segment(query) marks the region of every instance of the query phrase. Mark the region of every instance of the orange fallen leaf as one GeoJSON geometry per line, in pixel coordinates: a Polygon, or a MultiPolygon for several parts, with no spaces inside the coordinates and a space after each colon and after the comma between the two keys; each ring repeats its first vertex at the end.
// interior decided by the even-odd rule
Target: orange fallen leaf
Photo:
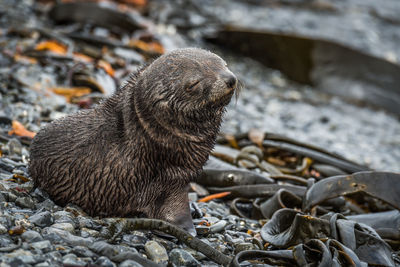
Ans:
{"type": "Polygon", "coordinates": [[[147,4],[147,0],[118,0],[119,2],[131,5],[138,7],[142,7],[146,5],[147,4]]]}
{"type": "Polygon", "coordinates": [[[197,225],[200,225],[211,226],[211,225],[208,221],[204,220],[203,220],[197,225]]]}
{"type": "Polygon", "coordinates": [[[15,54],[14,56],[14,60],[17,62],[25,63],[26,64],[37,64],[37,59],[35,59],[35,58],[22,55],[18,54],[15,54]]]}
{"type": "Polygon", "coordinates": [[[22,183],[26,183],[26,182],[30,181],[30,179],[22,175],[18,174],[13,174],[13,178],[15,179],[19,179],[22,183]]]}
{"type": "Polygon", "coordinates": [[[230,134],[225,134],[224,138],[225,136],[225,138],[228,142],[230,146],[236,149],[239,149],[239,146],[236,139],[234,135],[230,134]]]}
{"type": "Polygon", "coordinates": [[[12,123],[12,130],[11,130],[7,133],[10,135],[16,134],[14,135],[21,136],[26,136],[32,138],[37,134],[28,130],[19,122],[15,120],[13,120],[12,123]]]}
{"type": "Polygon", "coordinates": [[[71,99],[75,97],[78,97],[89,94],[91,93],[91,89],[87,87],[70,87],[72,88],[66,87],[57,87],[55,88],[50,88],[50,90],[56,94],[64,96],[68,102],[71,102],[71,99]]]}
{"type": "Polygon", "coordinates": [[[149,42],[145,42],[141,40],[133,40],[131,43],[132,46],[141,50],[148,53],[155,54],[164,54],[165,51],[163,46],[159,43],[155,41],[149,42]]]}
{"type": "Polygon", "coordinates": [[[89,63],[92,62],[93,62],[93,58],[91,58],[91,57],[81,53],[75,52],[73,54],[75,60],[89,63]]]}
{"type": "Polygon", "coordinates": [[[35,50],[44,51],[50,51],[56,54],[65,55],[67,52],[67,48],[65,45],[61,44],[56,41],[50,40],[52,41],[44,41],[36,45],[35,50]]]}
{"type": "Polygon", "coordinates": [[[103,60],[99,60],[98,62],[98,66],[106,71],[109,75],[113,77],[115,73],[114,69],[112,68],[111,64],[103,60]]]}
{"type": "Polygon", "coordinates": [[[214,199],[222,198],[232,193],[230,192],[220,192],[222,193],[218,193],[207,196],[198,200],[198,202],[207,202],[214,199]]]}

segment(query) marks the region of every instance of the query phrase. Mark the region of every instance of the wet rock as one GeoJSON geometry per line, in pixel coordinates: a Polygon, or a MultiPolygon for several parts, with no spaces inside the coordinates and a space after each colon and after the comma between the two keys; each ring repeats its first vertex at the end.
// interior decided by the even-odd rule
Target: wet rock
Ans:
{"type": "Polygon", "coordinates": [[[53,219],[51,214],[49,211],[45,211],[43,212],[37,213],[29,217],[28,220],[35,225],[40,227],[43,228],[52,224],[53,223],[53,219]]]}
{"type": "Polygon", "coordinates": [[[79,259],[78,258],[75,254],[68,254],[64,256],[63,257],[63,261],[62,261],[64,265],[84,266],[86,265],[86,262],[83,261],[79,259]]]}
{"type": "Polygon", "coordinates": [[[27,267],[33,266],[32,265],[25,263],[20,259],[18,258],[14,258],[10,259],[7,263],[4,263],[1,265],[5,264],[3,265],[7,267],[10,266],[27,267]]]}
{"type": "Polygon", "coordinates": [[[31,197],[18,197],[15,201],[16,204],[21,207],[24,208],[34,209],[35,207],[35,203],[32,199],[31,197]]]}
{"type": "Polygon", "coordinates": [[[74,218],[73,217],[75,216],[71,213],[63,210],[59,211],[58,211],[53,214],[55,220],[58,220],[64,217],[74,218]]]}
{"type": "Polygon", "coordinates": [[[177,266],[194,266],[192,267],[200,266],[200,264],[191,254],[186,251],[182,249],[173,249],[169,254],[170,262],[176,265],[177,266]]]}
{"type": "Polygon", "coordinates": [[[65,242],[70,245],[73,246],[88,246],[93,243],[93,238],[89,237],[90,238],[85,238],[77,236],[74,235],[67,231],[51,227],[47,227],[49,228],[45,228],[42,234],[44,239],[47,239],[51,241],[60,242],[65,242]]]}
{"type": "Polygon", "coordinates": [[[189,201],[196,202],[198,200],[198,196],[197,193],[193,192],[192,192],[188,193],[188,195],[189,201]]]}
{"type": "Polygon", "coordinates": [[[72,248],[71,252],[79,257],[83,257],[96,258],[98,257],[98,255],[94,253],[86,247],[84,246],[76,246],[72,248]]]}
{"type": "Polygon", "coordinates": [[[258,249],[254,244],[245,242],[246,243],[241,243],[236,245],[235,252],[235,253],[239,253],[239,252],[247,250],[251,250],[258,249]]]}
{"type": "Polygon", "coordinates": [[[54,228],[66,231],[72,233],[75,231],[75,228],[73,224],[69,223],[56,223],[51,226],[53,228],[54,228]]]}
{"type": "Polygon", "coordinates": [[[10,253],[3,255],[3,259],[4,258],[6,262],[10,260],[14,260],[17,259],[21,261],[22,263],[27,264],[33,264],[37,263],[42,262],[45,260],[43,256],[41,255],[35,255],[28,251],[22,249],[18,249],[10,253]]]}
{"type": "Polygon", "coordinates": [[[168,261],[168,255],[165,248],[158,243],[154,241],[149,241],[145,243],[145,248],[147,256],[153,261],[157,263],[164,263],[168,261]]]}
{"type": "Polygon", "coordinates": [[[14,193],[10,192],[5,192],[5,196],[8,202],[16,202],[17,198],[18,198],[14,193]]]}
{"type": "Polygon", "coordinates": [[[49,259],[51,261],[55,262],[59,262],[61,263],[63,258],[62,257],[61,253],[57,251],[53,251],[51,252],[50,252],[45,255],[47,259],[49,259]]]}
{"type": "Polygon", "coordinates": [[[101,234],[98,231],[86,228],[81,228],[81,236],[84,237],[97,237],[101,234]]]}
{"type": "Polygon", "coordinates": [[[94,264],[101,266],[108,267],[116,267],[116,264],[111,261],[111,260],[104,256],[99,257],[94,263],[94,264]]]}
{"type": "Polygon", "coordinates": [[[213,233],[217,233],[223,231],[226,225],[227,225],[227,221],[224,220],[220,220],[220,221],[214,224],[210,227],[210,232],[213,233]]]}
{"type": "Polygon", "coordinates": [[[29,230],[25,232],[21,235],[21,238],[25,241],[29,243],[34,242],[42,241],[43,239],[43,238],[40,233],[39,233],[35,231],[29,230]]]}
{"type": "Polygon", "coordinates": [[[4,225],[0,224],[0,235],[3,234],[7,233],[8,230],[7,229],[4,225]]]}
{"type": "Polygon", "coordinates": [[[4,236],[0,236],[0,247],[3,247],[8,246],[14,243],[7,235],[2,235],[4,236]]]}
{"type": "Polygon", "coordinates": [[[78,219],[80,229],[81,228],[85,228],[92,229],[98,231],[100,231],[102,227],[100,224],[90,218],[84,217],[79,216],[78,219]]]}
{"type": "Polygon", "coordinates": [[[40,250],[45,253],[53,250],[54,248],[52,244],[51,244],[49,240],[43,240],[45,241],[40,241],[31,243],[30,245],[33,249],[37,249],[40,250]]]}
{"type": "Polygon", "coordinates": [[[142,267],[144,266],[140,264],[133,260],[127,260],[123,261],[122,263],[120,263],[118,267],[142,267]]]}
{"type": "Polygon", "coordinates": [[[95,242],[89,246],[90,250],[100,255],[102,255],[107,257],[113,259],[113,257],[121,254],[126,252],[137,253],[136,249],[120,245],[111,245],[104,241],[99,241],[95,242]]]}
{"type": "Polygon", "coordinates": [[[15,138],[11,138],[8,142],[5,147],[5,151],[7,151],[9,155],[21,155],[22,153],[22,146],[21,142],[17,139],[15,138]]]}
{"type": "Polygon", "coordinates": [[[41,202],[36,204],[36,208],[38,209],[42,209],[50,211],[53,211],[57,209],[59,207],[57,206],[56,206],[52,200],[48,199],[45,200],[41,202]]]}
{"type": "Polygon", "coordinates": [[[127,234],[122,236],[122,241],[137,249],[144,249],[144,244],[149,240],[145,237],[140,235],[132,234],[127,234]]]}

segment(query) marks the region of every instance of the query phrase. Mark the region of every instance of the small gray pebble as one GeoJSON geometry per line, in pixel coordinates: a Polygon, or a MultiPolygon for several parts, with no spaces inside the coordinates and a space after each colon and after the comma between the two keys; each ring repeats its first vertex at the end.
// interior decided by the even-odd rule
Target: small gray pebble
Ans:
{"type": "Polygon", "coordinates": [[[51,226],[53,228],[59,229],[72,233],[74,233],[75,228],[73,224],[69,223],[56,223],[51,226]]]}
{"type": "Polygon", "coordinates": [[[50,251],[54,250],[54,246],[51,244],[49,240],[43,240],[45,241],[40,241],[31,243],[30,245],[32,248],[40,250],[45,253],[50,251]]]}
{"type": "Polygon", "coordinates": [[[48,226],[52,224],[53,223],[53,219],[51,214],[49,211],[45,211],[43,212],[37,213],[29,217],[28,220],[32,223],[39,227],[43,228],[48,226]]]}
{"type": "Polygon", "coordinates": [[[98,256],[98,255],[94,253],[86,247],[84,246],[76,246],[72,248],[71,252],[79,257],[84,257],[97,258],[98,256]]]}
{"type": "Polygon", "coordinates": [[[121,264],[120,263],[118,267],[142,267],[144,266],[140,264],[133,260],[127,260],[123,261],[121,264]]]}
{"type": "Polygon", "coordinates": [[[98,258],[94,263],[96,265],[107,267],[116,267],[116,264],[111,261],[111,260],[104,256],[102,256],[98,258]]]}
{"type": "Polygon", "coordinates": [[[251,250],[258,249],[257,246],[251,243],[245,242],[246,243],[241,243],[236,245],[235,249],[235,253],[239,253],[239,252],[247,250],[251,250]]]}
{"type": "Polygon", "coordinates": [[[66,265],[66,264],[78,266],[85,266],[86,264],[85,262],[77,258],[77,256],[73,254],[68,254],[63,257],[63,264],[66,265]]]}
{"type": "Polygon", "coordinates": [[[35,203],[32,199],[31,197],[18,197],[15,201],[16,205],[21,206],[19,207],[33,209],[35,208],[35,203]]]}
{"type": "Polygon", "coordinates": [[[157,263],[161,263],[169,261],[168,260],[168,255],[165,248],[155,241],[149,241],[145,243],[145,248],[147,256],[153,261],[157,263]]]}
{"type": "Polygon", "coordinates": [[[7,229],[4,225],[0,224],[0,235],[3,234],[7,233],[9,231],[7,229]]]}
{"type": "Polygon", "coordinates": [[[174,249],[170,252],[169,256],[170,258],[170,262],[176,265],[177,266],[186,266],[193,267],[200,266],[199,262],[188,252],[182,249],[174,249]]]}
{"type": "Polygon", "coordinates": [[[223,220],[221,220],[216,223],[212,225],[211,224],[210,231],[212,233],[217,233],[223,231],[226,225],[227,225],[227,221],[223,220]]]}

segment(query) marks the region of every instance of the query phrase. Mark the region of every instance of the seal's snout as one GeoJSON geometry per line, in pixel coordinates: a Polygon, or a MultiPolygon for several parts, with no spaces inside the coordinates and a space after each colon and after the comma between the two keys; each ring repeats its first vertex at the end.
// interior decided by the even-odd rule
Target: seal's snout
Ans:
{"type": "Polygon", "coordinates": [[[235,75],[232,72],[228,71],[222,71],[224,72],[220,73],[221,78],[223,79],[228,88],[233,89],[236,87],[237,83],[237,79],[235,75]]]}

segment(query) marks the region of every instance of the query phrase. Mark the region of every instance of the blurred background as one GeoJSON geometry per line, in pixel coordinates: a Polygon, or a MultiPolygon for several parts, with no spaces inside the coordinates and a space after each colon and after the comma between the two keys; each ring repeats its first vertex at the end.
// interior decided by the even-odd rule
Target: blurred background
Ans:
{"type": "Polygon", "coordinates": [[[13,130],[16,135],[34,134],[46,123],[80,109],[89,108],[111,94],[141,65],[164,53],[180,47],[202,47],[220,55],[245,86],[238,99],[229,105],[222,129],[223,134],[245,133],[252,129],[280,134],[321,147],[378,170],[400,171],[400,5],[398,0],[255,0],[247,1],[207,0],[155,1],[145,0],[93,1],[63,0],[0,0],[0,121],[2,132],[6,134],[13,130]]]}

